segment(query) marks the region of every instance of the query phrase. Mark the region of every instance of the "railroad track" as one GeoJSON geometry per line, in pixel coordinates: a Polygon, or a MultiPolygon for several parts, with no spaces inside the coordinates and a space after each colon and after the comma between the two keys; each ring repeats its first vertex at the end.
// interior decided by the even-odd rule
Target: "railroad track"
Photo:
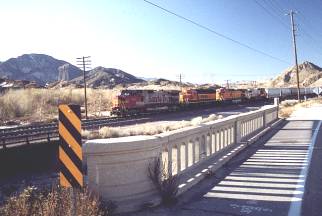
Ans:
{"type": "MultiPolygon", "coordinates": [[[[0,129],[0,148],[4,149],[8,147],[20,146],[21,145],[26,145],[43,142],[48,142],[58,140],[59,136],[58,131],[58,122],[54,122],[52,123],[47,123],[33,124],[25,126],[14,127],[12,128],[0,129]]],[[[118,125],[118,123],[122,123],[126,122],[135,121],[142,117],[144,118],[152,114],[143,114],[138,116],[122,117],[113,117],[94,119],[82,120],[82,129],[90,130],[97,129],[104,126],[118,125]]]]}
{"type": "MultiPolygon", "coordinates": [[[[22,126],[4,129],[0,129],[0,148],[4,149],[8,147],[23,145],[28,145],[34,143],[47,141],[49,142],[54,140],[58,140],[59,136],[58,131],[58,122],[52,123],[45,123],[34,125],[22,126]]],[[[118,121],[126,119],[123,117],[112,117],[108,118],[92,119],[86,120],[82,120],[82,129],[91,130],[99,128],[105,126],[107,126],[118,121]]]]}

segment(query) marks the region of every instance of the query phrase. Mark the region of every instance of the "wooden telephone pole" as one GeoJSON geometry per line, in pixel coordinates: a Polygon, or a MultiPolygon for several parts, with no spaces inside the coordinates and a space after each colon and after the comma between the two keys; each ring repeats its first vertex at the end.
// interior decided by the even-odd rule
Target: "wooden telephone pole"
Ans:
{"type": "Polygon", "coordinates": [[[85,110],[85,118],[88,119],[87,101],[87,97],[86,84],[86,79],[85,72],[86,74],[86,69],[88,69],[91,63],[90,58],[90,56],[82,56],[84,57],[77,58],[77,64],[79,67],[79,68],[83,70],[83,76],[84,88],[85,110]]]}
{"type": "Polygon", "coordinates": [[[295,36],[296,38],[295,31],[296,31],[294,22],[294,18],[293,16],[295,12],[291,10],[288,14],[291,18],[292,35],[293,45],[294,50],[294,54],[296,69],[297,88],[298,102],[301,102],[300,96],[300,92],[299,77],[299,71],[298,66],[297,51],[296,40],[295,36]]]}

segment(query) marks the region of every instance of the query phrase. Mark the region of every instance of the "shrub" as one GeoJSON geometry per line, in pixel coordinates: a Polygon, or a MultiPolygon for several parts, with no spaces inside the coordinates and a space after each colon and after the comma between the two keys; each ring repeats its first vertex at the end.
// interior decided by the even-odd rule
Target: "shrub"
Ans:
{"type": "Polygon", "coordinates": [[[153,160],[153,162],[149,164],[148,171],[148,175],[149,177],[152,181],[159,193],[161,197],[162,201],[162,203],[166,205],[170,205],[175,204],[177,200],[176,198],[177,192],[178,194],[179,179],[178,175],[173,176],[169,174],[167,170],[165,170],[165,164],[161,164],[161,161],[159,157],[158,159],[153,160]]]}
{"type": "Polygon", "coordinates": [[[153,135],[186,127],[193,126],[223,118],[219,115],[212,114],[206,118],[198,117],[194,118],[189,121],[178,121],[174,123],[172,122],[167,122],[158,124],[152,123],[139,124],[134,126],[122,127],[103,127],[97,131],[84,131],[83,136],[89,138],[105,138],[122,137],[126,136],[145,135],[153,135]]]}
{"type": "MultiPolygon", "coordinates": [[[[21,89],[17,90],[10,90],[3,95],[0,95],[0,120],[12,120],[16,118],[21,118],[37,121],[42,121],[46,119],[52,119],[57,118],[58,112],[58,105],[63,104],[77,104],[83,106],[84,102],[84,93],[83,89],[21,89]]],[[[96,114],[100,115],[102,111],[109,110],[112,104],[112,99],[117,92],[114,90],[92,89],[88,89],[88,110],[90,114],[96,114]]]]}
{"type": "Polygon", "coordinates": [[[103,206],[97,197],[92,194],[86,189],[72,191],[71,189],[58,187],[53,188],[50,192],[44,189],[41,190],[34,187],[27,187],[22,193],[12,196],[6,201],[4,205],[0,207],[0,215],[7,216],[16,215],[23,216],[36,215],[42,216],[69,215],[73,215],[74,212],[76,216],[77,215],[95,215],[100,216],[107,215],[107,209],[103,207],[103,206]]]}

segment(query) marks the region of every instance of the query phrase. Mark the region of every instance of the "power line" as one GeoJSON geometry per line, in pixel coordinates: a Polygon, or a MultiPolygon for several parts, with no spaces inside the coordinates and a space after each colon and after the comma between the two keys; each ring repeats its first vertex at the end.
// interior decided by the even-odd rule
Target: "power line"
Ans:
{"type": "Polygon", "coordinates": [[[254,0],[255,3],[268,14],[273,18],[285,28],[285,29],[289,30],[288,26],[283,22],[281,20],[279,16],[275,16],[277,15],[273,13],[269,10],[263,5],[261,4],[256,0],[254,0]]]}
{"type": "MultiPolygon", "coordinates": [[[[270,0],[264,0],[262,1],[267,3],[266,4],[267,8],[256,0],[254,0],[257,5],[258,5],[267,13],[273,18],[275,19],[281,24],[285,27],[285,23],[281,21],[283,21],[279,15],[281,15],[284,11],[283,7],[278,1],[270,0]],[[268,8],[268,2],[269,2],[271,11],[268,8]]],[[[316,46],[320,46],[320,45],[312,35],[307,31],[303,28],[301,32],[302,32],[305,37],[310,40],[306,40],[307,44],[309,44],[315,52],[316,51],[320,56],[321,54],[320,50],[319,52],[316,46]],[[314,46],[312,42],[316,43],[315,44],[315,46],[314,46]]],[[[301,15],[303,19],[299,19],[303,24],[304,18],[306,21],[306,23],[310,25],[309,20],[308,20],[303,16],[305,15],[300,14],[300,17],[301,15]]],[[[289,30],[289,29],[286,25],[286,29],[289,30]]]]}
{"type": "Polygon", "coordinates": [[[190,19],[176,13],[147,0],[142,0],[145,2],[164,11],[165,12],[177,17],[190,23],[209,32],[214,34],[225,39],[230,41],[243,47],[273,59],[287,64],[291,64],[290,63],[284,60],[277,57],[271,55],[265,52],[258,49],[252,47],[246,44],[227,36],[214,30],[209,27],[208,27],[190,19]]]}
{"type": "Polygon", "coordinates": [[[287,12],[285,8],[283,8],[283,7],[278,1],[272,0],[268,0],[274,8],[278,10],[280,12],[278,13],[285,14],[287,12]]]}

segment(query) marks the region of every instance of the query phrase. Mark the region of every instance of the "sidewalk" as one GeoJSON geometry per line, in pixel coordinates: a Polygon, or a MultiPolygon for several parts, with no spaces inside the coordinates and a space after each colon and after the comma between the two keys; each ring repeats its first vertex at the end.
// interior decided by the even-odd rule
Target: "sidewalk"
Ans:
{"type": "Polygon", "coordinates": [[[248,147],[212,176],[204,180],[179,197],[178,204],[170,208],[161,207],[131,214],[144,216],[150,215],[154,216],[167,215],[219,216],[238,215],[263,216],[281,216],[286,215],[290,216],[303,215],[322,215],[322,173],[320,168],[322,163],[322,129],[320,128],[322,117],[322,105],[309,108],[303,108],[294,113],[291,117],[274,129],[270,131],[260,140],[248,147]],[[301,215],[301,206],[303,206],[303,211],[301,215]]]}

